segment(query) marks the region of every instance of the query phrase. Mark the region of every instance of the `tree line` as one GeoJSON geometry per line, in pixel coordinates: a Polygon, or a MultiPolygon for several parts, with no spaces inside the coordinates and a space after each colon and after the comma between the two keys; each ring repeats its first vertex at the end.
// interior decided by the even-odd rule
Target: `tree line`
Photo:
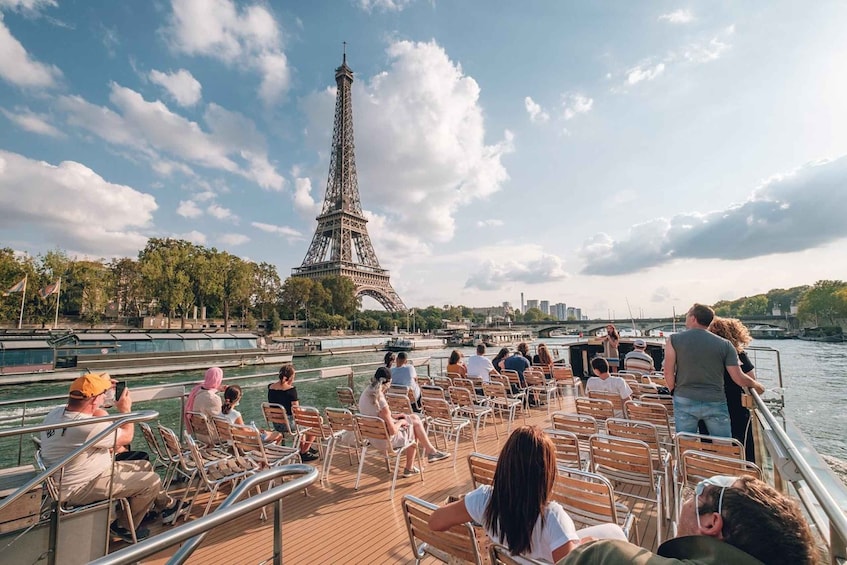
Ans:
{"type": "Polygon", "coordinates": [[[847,282],[839,280],[819,280],[811,286],[807,285],[784,289],[773,289],[765,293],[730,301],[726,300],[715,303],[713,307],[717,315],[727,317],[771,315],[776,305],[784,315],[790,312],[792,305],[797,306],[797,315],[804,323],[837,325],[837,320],[847,318],[847,282]]]}

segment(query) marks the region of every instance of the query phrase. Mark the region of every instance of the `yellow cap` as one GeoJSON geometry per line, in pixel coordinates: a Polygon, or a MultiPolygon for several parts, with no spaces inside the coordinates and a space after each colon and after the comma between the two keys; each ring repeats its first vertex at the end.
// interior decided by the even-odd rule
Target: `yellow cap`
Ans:
{"type": "Polygon", "coordinates": [[[89,373],[81,376],[74,380],[70,387],[70,395],[79,398],[88,398],[96,396],[103,393],[112,387],[111,379],[109,373],[104,372],[102,373],[89,373]]]}

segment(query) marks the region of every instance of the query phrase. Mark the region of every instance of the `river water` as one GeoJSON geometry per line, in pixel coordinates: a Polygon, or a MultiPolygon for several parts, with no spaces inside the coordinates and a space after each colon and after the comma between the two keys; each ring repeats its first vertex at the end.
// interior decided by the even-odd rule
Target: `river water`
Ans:
{"type": "MultiPolygon", "coordinates": [[[[757,369],[757,375],[769,390],[765,397],[774,395],[777,385],[776,350],[781,361],[786,415],[801,429],[820,453],[847,460],[847,447],[843,439],[847,434],[847,350],[847,344],[832,344],[791,340],[761,340],[753,343],[749,353],[757,369]]],[[[263,421],[260,406],[266,395],[264,385],[277,379],[271,373],[277,368],[268,366],[225,369],[225,376],[265,375],[239,383],[246,389],[239,409],[247,422],[253,420],[261,425],[263,421]]],[[[299,371],[316,368],[380,362],[385,353],[379,352],[296,358],[295,365],[299,371]]],[[[334,379],[325,381],[300,383],[298,390],[303,405],[336,406],[335,387],[346,383],[334,379]]],[[[0,386],[0,399],[7,400],[66,394],[68,382],[0,386]]],[[[202,370],[131,378],[129,387],[202,380],[202,370]]],[[[136,409],[152,408],[160,412],[160,420],[166,425],[178,427],[179,404],[175,399],[154,404],[136,403],[136,409]]],[[[445,365],[450,349],[413,352],[412,357],[432,357],[432,371],[438,373],[445,365]]],[[[0,465],[8,464],[12,451],[17,451],[17,442],[0,442],[0,465]]],[[[545,342],[554,350],[555,356],[565,356],[566,341],[554,338],[534,341],[545,342]]],[[[366,369],[356,380],[356,390],[361,391],[372,370],[366,369]]],[[[14,414],[12,410],[0,410],[0,418],[14,414]]],[[[0,420],[0,426],[7,427],[14,424],[0,420]]],[[[303,378],[317,375],[303,371],[303,378]]],[[[467,355],[473,354],[472,349],[461,349],[467,355]]],[[[139,448],[143,440],[136,439],[139,448]]]]}

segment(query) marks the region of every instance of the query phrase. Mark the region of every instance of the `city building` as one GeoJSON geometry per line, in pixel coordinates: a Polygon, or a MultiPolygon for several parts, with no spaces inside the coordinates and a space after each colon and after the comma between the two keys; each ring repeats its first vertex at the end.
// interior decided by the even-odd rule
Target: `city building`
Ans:
{"type": "Polygon", "coordinates": [[[539,301],[535,299],[528,299],[526,302],[526,309],[524,313],[530,309],[540,309],[539,306],[539,301]]]}
{"type": "Polygon", "coordinates": [[[543,314],[548,315],[550,314],[550,302],[547,300],[541,300],[540,303],[540,310],[541,310],[543,314]]]}
{"type": "Polygon", "coordinates": [[[550,314],[555,317],[556,320],[563,321],[567,320],[567,307],[565,303],[557,303],[552,306],[550,314]]]}

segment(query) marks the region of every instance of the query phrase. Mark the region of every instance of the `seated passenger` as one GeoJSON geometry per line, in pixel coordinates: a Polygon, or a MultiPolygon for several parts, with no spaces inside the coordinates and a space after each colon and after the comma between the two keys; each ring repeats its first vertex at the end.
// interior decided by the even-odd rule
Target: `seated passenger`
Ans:
{"type": "Polygon", "coordinates": [[[413,389],[412,390],[417,403],[420,402],[421,391],[417,381],[417,376],[415,368],[412,364],[407,362],[408,357],[406,352],[402,351],[397,354],[396,361],[396,366],[390,370],[391,374],[391,384],[413,389]]]}
{"type": "Polygon", "coordinates": [[[623,378],[616,376],[611,376],[609,370],[609,365],[606,359],[599,357],[595,357],[591,362],[592,370],[595,376],[589,378],[586,384],[586,392],[596,391],[617,393],[624,402],[630,399],[632,394],[632,390],[628,384],[623,378]]]}
{"type": "Polygon", "coordinates": [[[694,495],[685,502],[680,513],[678,536],[663,543],[654,554],[643,548],[624,541],[596,541],[582,545],[569,554],[559,565],[592,565],[596,563],[630,563],[642,565],[684,564],[725,564],[752,565],[790,563],[800,565],[810,565],[821,562],[811,531],[800,508],[796,503],[767,484],[754,478],[716,476],[698,483],[694,495]]]}
{"type": "Polygon", "coordinates": [[[544,342],[538,345],[536,356],[533,357],[533,364],[541,366],[546,378],[552,378],[552,374],[553,358],[544,342]]]}
{"type": "Polygon", "coordinates": [[[446,369],[447,373],[454,373],[458,375],[464,379],[467,375],[468,370],[465,364],[462,360],[463,356],[458,350],[452,350],[446,369]]]}
{"type": "MultiPolygon", "coordinates": [[[[289,427],[292,431],[296,429],[293,414],[293,407],[299,406],[299,398],[296,388],[293,383],[296,371],[292,364],[286,364],[279,369],[279,381],[268,385],[267,402],[284,406],[289,422],[289,427]]],[[[307,435],[300,440],[300,457],[303,462],[313,461],[319,458],[318,451],[311,447],[316,438],[312,435],[307,435]]],[[[289,431],[282,425],[275,423],[274,427],[277,432],[283,433],[289,431]]]]}
{"type": "Polygon", "coordinates": [[[499,455],[492,486],[483,485],[467,494],[463,499],[446,505],[436,510],[429,519],[429,527],[436,531],[444,531],[456,525],[472,521],[483,526],[490,539],[507,547],[512,554],[553,563],[564,557],[578,545],[581,537],[606,538],[625,540],[626,536],[617,524],[606,524],[578,531],[572,520],[559,503],[551,500],[557,469],[555,448],[550,438],[535,426],[522,426],[511,434],[499,455]]]}
{"type": "Polygon", "coordinates": [[[503,360],[503,369],[515,371],[517,373],[521,383],[523,386],[525,384],[524,371],[531,366],[529,361],[518,351],[503,360]]]}
{"type": "MultiPolygon", "coordinates": [[[[128,500],[137,539],[142,540],[150,534],[141,524],[150,509],[154,508],[160,511],[164,525],[174,523],[182,508],[179,500],[174,500],[163,490],[160,478],[147,460],[118,461],[113,463],[111,450],[113,446],[129,444],[134,436],[134,424],[128,423],[118,427],[116,434],[109,434],[66,465],[60,482],[61,496],[65,502],[77,506],[107,500],[111,496],[128,500]]],[[[106,373],[89,373],[76,379],[71,384],[67,404],[53,409],[45,417],[43,424],[55,424],[109,415],[102,407],[108,402],[115,402],[115,408],[120,414],[133,411],[129,388],[125,389],[120,399],[114,400],[115,384],[106,373]]],[[[41,453],[47,467],[54,465],[79,448],[87,441],[110,426],[110,421],[41,432],[41,453]]],[[[111,533],[125,541],[133,541],[127,517],[122,514],[110,526],[111,533]]]]}
{"type": "MultiPolygon", "coordinates": [[[[391,447],[396,449],[413,442],[417,440],[423,447],[429,463],[449,457],[449,454],[439,451],[431,444],[420,418],[414,414],[392,414],[385,397],[385,392],[392,383],[391,371],[384,367],[379,367],[376,371],[369,386],[362,393],[358,403],[361,414],[381,418],[385,423],[390,439],[391,447]]],[[[410,477],[420,473],[420,469],[414,465],[417,446],[413,445],[405,451],[405,465],[403,476],[410,477]]],[[[378,449],[385,449],[389,446],[379,445],[375,442],[374,447],[378,449]]]]}
{"type": "Polygon", "coordinates": [[[217,392],[222,391],[223,370],[217,367],[211,367],[205,373],[203,383],[193,387],[187,399],[185,408],[186,412],[198,412],[203,414],[210,418],[221,413],[222,401],[217,392]]]}
{"type": "Polygon", "coordinates": [[[638,372],[643,375],[648,374],[654,370],[654,360],[646,351],[646,341],[640,338],[633,341],[633,345],[634,349],[625,355],[624,360],[624,366],[625,370],[638,372]]]}
{"type": "MultiPolygon", "coordinates": [[[[242,396],[242,390],[240,386],[236,385],[231,385],[226,387],[224,394],[224,400],[220,416],[227,420],[230,424],[237,425],[245,425],[242,415],[235,407],[239,404],[242,396]]],[[[260,429],[262,440],[264,442],[278,442],[283,439],[283,434],[275,431],[269,431],[260,429]]]]}
{"type": "Polygon", "coordinates": [[[484,382],[490,382],[490,375],[497,375],[498,371],[489,359],[484,356],[486,349],[484,344],[479,344],[476,348],[476,354],[468,358],[467,363],[467,377],[476,377],[480,379],[484,382]]]}

